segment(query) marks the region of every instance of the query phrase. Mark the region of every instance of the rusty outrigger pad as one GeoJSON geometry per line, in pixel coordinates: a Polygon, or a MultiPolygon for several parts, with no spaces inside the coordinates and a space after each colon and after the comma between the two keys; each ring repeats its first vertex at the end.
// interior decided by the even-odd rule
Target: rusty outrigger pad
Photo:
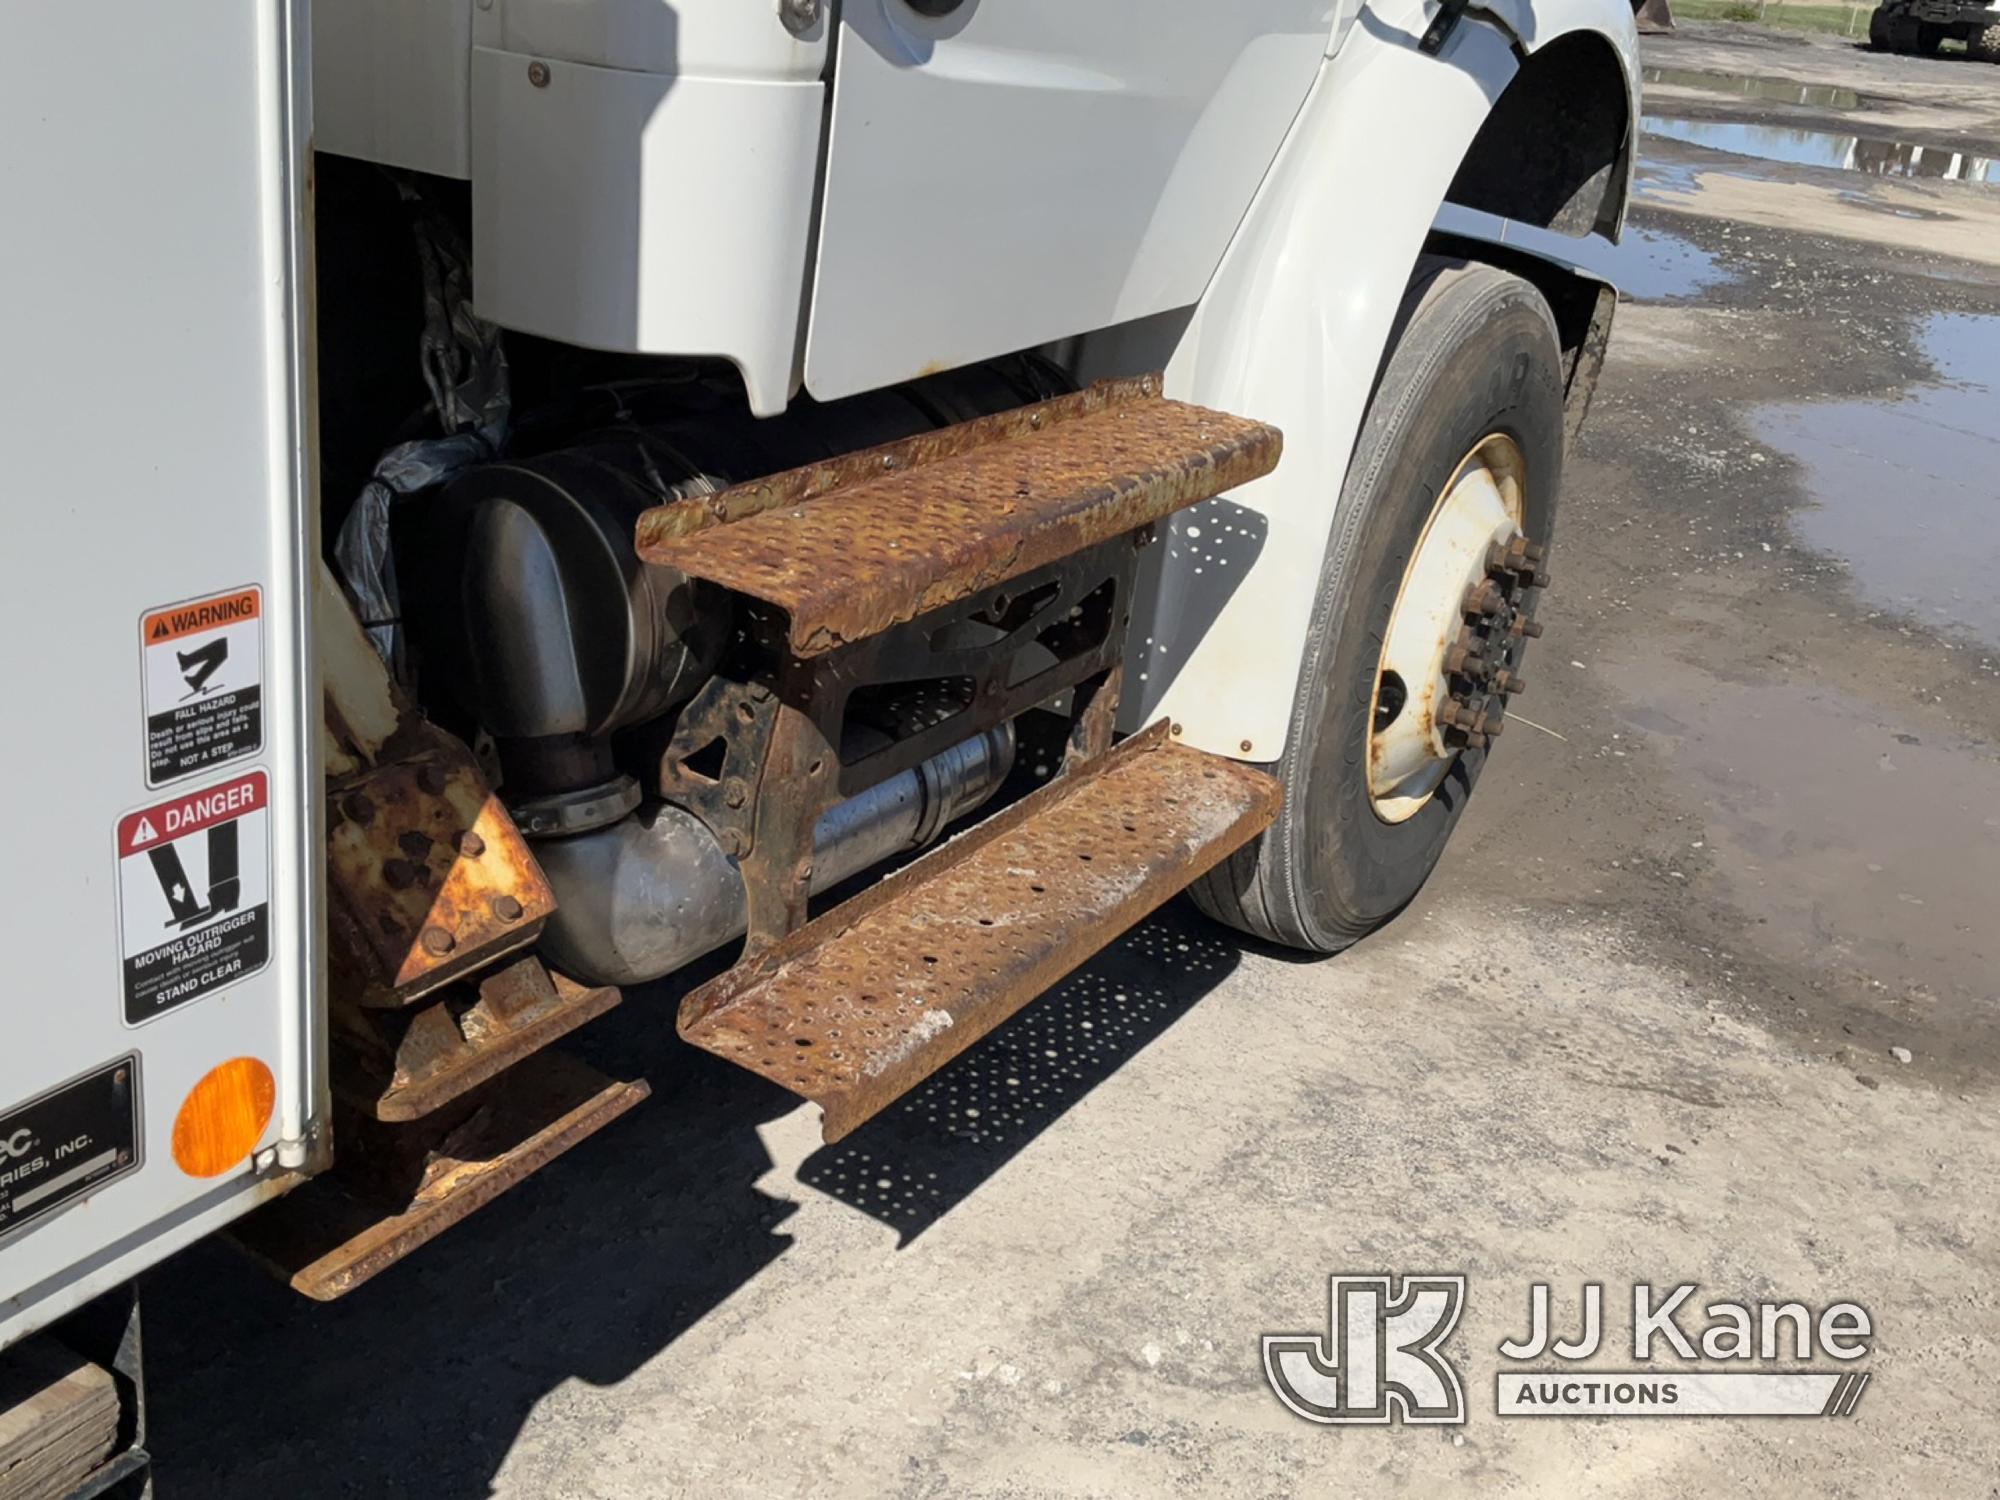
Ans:
{"type": "Polygon", "coordinates": [[[471,981],[450,986],[421,1005],[398,1011],[336,1005],[332,1040],[338,1062],[332,1078],[344,1101],[383,1122],[408,1122],[427,1116],[620,1003],[621,991],[608,987],[587,987],[548,970],[538,958],[529,955],[471,981]]]}
{"type": "Polygon", "coordinates": [[[682,1037],[822,1105],[824,1138],[837,1140],[978,1040],[1094,953],[1270,824],[1279,807],[1279,783],[1262,771],[1169,742],[1164,722],[1103,755],[1086,761],[995,817],[808,924],[685,998],[679,1020],[682,1037]]]}
{"type": "Polygon", "coordinates": [[[434,743],[414,759],[379,764],[331,790],[328,820],[329,961],[338,997],[367,1006],[403,1006],[533,941],[554,908],[553,893],[512,819],[487,787],[468,751],[439,732],[434,743]]]}
{"type": "Polygon", "coordinates": [[[651,1091],[643,1081],[618,1082],[563,1054],[544,1050],[517,1063],[479,1095],[475,1105],[439,1128],[342,1124],[340,1173],[309,1183],[233,1225],[231,1234],[306,1296],[323,1301],[337,1299],[431,1240],[645,1099],[651,1091]]]}
{"type": "Polygon", "coordinates": [[[883,631],[1261,477],[1277,466],[1283,442],[1276,428],[1154,396],[1158,383],[1151,378],[1101,387],[702,497],[653,508],[637,524],[639,556],[780,607],[789,615],[789,647],[800,657],[816,656],[883,631]]]}

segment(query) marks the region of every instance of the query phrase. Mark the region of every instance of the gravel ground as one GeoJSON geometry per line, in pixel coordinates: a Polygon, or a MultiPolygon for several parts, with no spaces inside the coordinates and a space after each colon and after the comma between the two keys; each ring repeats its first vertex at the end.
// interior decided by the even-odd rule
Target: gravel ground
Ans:
{"type": "Polygon", "coordinates": [[[1994,893],[2000,883],[2000,613],[1993,600],[2000,402],[2000,188],[1969,180],[1981,141],[2000,157],[2000,68],[1875,56],[1829,39],[1691,26],[1648,45],[1649,65],[1852,90],[1849,106],[1660,82],[1648,109],[1679,121],[1776,127],[1787,150],[1903,164],[1912,177],[1722,153],[1686,135],[1649,144],[1634,221],[1631,286],[1593,420],[1571,465],[1532,687],[1438,876],[1400,921],[1343,958],[1315,964],[1243,944],[1180,906],[1160,915],[846,1144],[820,1147],[811,1109],[675,1042],[655,1003],[631,1003],[589,1033],[595,1060],[652,1078],[655,1102],[358,1295],[317,1308],[253,1276],[224,1244],[198,1246],[149,1282],[152,1430],[162,1495],[420,1496],[1630,1494],[1992,1495],[2000,1463],[1996,1286],[1994,893]],[[1528,1283],[1606,1285],[1608,1344],[1624,1340],[1626,1287],[1640,1279],[1742,1300],[1860,1301],[1876,1323],[1867,1400],[1846,1421],[1508,1421],[1492,1413],[1499,1340],[1522,1329],[1528,1283]],[[1263,1381],[1258,1334],[1323,1329],[1330,1271],[1464,1271],[1472,1292],[1451,1344],[1471,1401],[1464,1428],[1316,1428],[1286,1413],[1263,1381]]]}

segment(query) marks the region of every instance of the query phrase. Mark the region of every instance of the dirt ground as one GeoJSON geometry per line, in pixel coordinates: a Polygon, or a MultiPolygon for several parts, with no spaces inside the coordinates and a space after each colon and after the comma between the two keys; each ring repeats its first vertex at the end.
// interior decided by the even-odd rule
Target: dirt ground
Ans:
{"type": "Polygon", "coordinates": [[[161,1495],[838,1496],[2000,1494],[2000,1349],[1995,896],[2000,883],[2000,186],[1978,182],[1982,148],[2000,158],[2000,67],[1875,56],[1831,39],[1694,26],[1649,44],[1649,112],[1670,123],[1647,145],[1627,261],[1629,291],[1596,410],[1570,468],[1532,684],[1443,867],[1415,908],[1357,951],[1313,964],[1242,943],[1180,906],[1158,917],[846,1144],[820,1147],[812,1109],[676,1042],[660,1002],[631,1003],[588,1034],[593,1061],[650,1077],[655,1101],[357,1296],[318,1308],[255,1276],[224,1244],[198,1246],[148,1283],[152,1426],[161,1495]],[[1493,1415],[1498,1341],[1522,1330],[1528,1283],[1602,1283],[1615,1310],[1639,1279],[1731,1298],[1863,1303],[1877,1328],[1865,1401],[1848,1420],[1508,1420],[1493,1415]],[[1453,1342],[1472,1410],[1463,1428],[1310,1426],[1280,1407],[1260,1372],[1258,1335],[1324,1329],[1329,1272],[1465,1272],[1469,1307],[1453,1342]],[[1775,130],[1782,161],[1721,152],[1687,134],[1718,123],[1775,130]],[[1724,73],[1813,89],[1737,86],[1724,73]]]}

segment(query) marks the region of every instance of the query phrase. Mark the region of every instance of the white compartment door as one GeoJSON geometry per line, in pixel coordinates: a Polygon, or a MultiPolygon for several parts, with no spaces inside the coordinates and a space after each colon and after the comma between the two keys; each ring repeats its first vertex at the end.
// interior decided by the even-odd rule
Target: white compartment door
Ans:
{"type": "Polygon", "coordinates": [[[806,362],[807,388],[829,399],[1197,301],[1307,93],[1329,43],[1334,0],[965,0],[953,8],[926,0],[848,0],[842,5],[822,225],[806,362]]]}
{"type": "Polygon", "coordinates": [[[303,0],[213,0],[176,5],[70,0],[0,7],[9,83],[0,93],[0,446],[4,576],[0,586],[0,692],[7,708],[0,777],[8,792],[0,857],[0,1345],[9,1342],[278,1190],[286,1164],[304,1164],[317,1101],[314,1001],[318,699],[303,629],[305,558],[317,553],[305,415],[303,0]],[[226,1130],[182,1108],[211,1073],[208,1097],[242,1101],[226,1130]]]}

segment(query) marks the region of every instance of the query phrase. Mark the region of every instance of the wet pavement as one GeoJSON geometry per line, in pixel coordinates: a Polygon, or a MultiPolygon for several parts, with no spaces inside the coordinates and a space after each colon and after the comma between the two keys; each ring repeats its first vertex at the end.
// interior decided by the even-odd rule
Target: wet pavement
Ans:
{"type": "Polygon", "coordinates": [[[2000,1068],[2000,477],[2000,183],[1885,175],[1749,151],[1764,130],[2000,152],[2000,68],[1873,55],[1834,41],[1692,25],[1648,44],[1650,114],[1744,126],[1735,151],[1661,132],[1646,143],[1616,335],[1592,419],[1570,460],[1531,685],[1435,880],[1396,923],[1338,960],[1312,964],[1238,940],[1179,905],[1163,912],[860,1133],[822,1148],[810,1108],[673,1040],[670,996],[623,1007],[583,1035],[590,1061],[652,1079],[653,1102],[353,1298],[306,1305],[209,1243],[151,1280],[148,1336],[162,1495],[850,1496],[1403,1495],[1990,1495],[2000,1461],[2000,1168],[1993,1113],[2000,1068]],[[1508,1422],[1490,1414],[1499,1339],[1518,1333],[1526,1284],[1603,1282],[1611,1306],[1638,1280],[1699,1282],[1703,1296],[1863,1302],[1878,1329],[1866,1402],[1841,1422],[1508,1422]],[[1264,1388],[1257,1336],[1323,1325],[1329,1271],[1463,1270],[1475,1290],[1454,1345],[1475,1401],[1466,1428],[1309,1428],[1264,1388]]]}
{"type": "Polygon", "coordinates": [[[1935,313],[1918,323],[1915,340],[1934,373],[1891,400],[1772,404],[1753,414],[1753,430],[1800,463],[1811,500],[1791,517],[1791,530],[1803,545],[1842,561],[1864,599],[1918,625],[2000,650],[2000,523],[2000,317],[1935,313]]]}

